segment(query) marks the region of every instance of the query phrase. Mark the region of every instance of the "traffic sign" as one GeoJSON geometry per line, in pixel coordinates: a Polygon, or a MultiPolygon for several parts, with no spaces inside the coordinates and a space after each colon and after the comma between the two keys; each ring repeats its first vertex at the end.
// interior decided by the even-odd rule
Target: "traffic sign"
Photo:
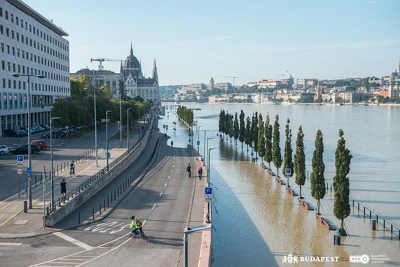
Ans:
{"type": "Polygon", "coordinates": [[[17,174],[22,174],[22,169],[21,168],[17,168],[17,174]]]}
{"type": "Polygon", "coordinates": [[[27,168],[26,171],[29,175],[30,174],[32,173],[32,169],[31,168],[27,168]]]}
{"type": "Polygon", "coordinates": [[[212,188],[210,187],[205,187],[204,196],[207,197],[212,197],[212,188]]]}
{"type": "Polygon", "coordinates": [[[286,176],[290,176],[291,174],[291,168],[286,168],[285,170],[285,174],[286,176]]]}
{"type": "Polygon", "coordinates": [[[24,160],[24,156],[22,155],[17,155],[17,164],[23,164],[24,160]]]}

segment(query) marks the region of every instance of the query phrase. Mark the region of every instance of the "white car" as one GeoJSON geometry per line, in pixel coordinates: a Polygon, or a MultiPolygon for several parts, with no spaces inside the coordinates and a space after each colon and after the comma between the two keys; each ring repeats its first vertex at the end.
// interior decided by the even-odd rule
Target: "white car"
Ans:
{"type": "Polygon", "coordinates": [[[0,145],[0,155],[4,155],[8,153],[9,153],[9,148],[5,145],[0,145]]]}

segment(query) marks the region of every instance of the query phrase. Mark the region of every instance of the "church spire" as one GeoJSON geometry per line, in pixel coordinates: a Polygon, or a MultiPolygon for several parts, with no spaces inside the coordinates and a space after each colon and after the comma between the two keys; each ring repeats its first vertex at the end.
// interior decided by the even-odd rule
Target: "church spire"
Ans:
{"type": "Polygon", "coordinates": [[[158,75],[156,63],[156,58],[154,58],[153,70],[153,74],[152,76],[154,77],[152,77],[157,84],[158,82],[158,75]]]}
{"type": "Polygon", "coordinates": [[[130,54],[132,57],[133,54],[132,41],[131,42],[130,54]]]}

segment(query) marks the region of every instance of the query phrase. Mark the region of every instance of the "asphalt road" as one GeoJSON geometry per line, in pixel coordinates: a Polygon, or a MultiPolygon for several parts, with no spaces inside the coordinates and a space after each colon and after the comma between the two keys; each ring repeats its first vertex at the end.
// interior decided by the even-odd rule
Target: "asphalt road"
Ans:
{"type": "MultiPolygon", "coordinates": [[[[105,266],[176,266],[182,256],[183,242],[183,229],[186,227],[190,205],[196,178],[188,178],[185,169],[188,162],[192,159],[187,148],[173,148],[167,145],[164,138],[159,148],[156,159],[149,172],[143,179],[119,204],[107,218],[100,222],[76,228],[67,229],[77,223],[77,216],[74,212],[55,227],[66,229],[59,234],[50,234],[33,238],[24,239],[2,240],[4,245],[0,245],[0,258],[3,266],[94,266],[98,267],[105,266]],[[130,238],[129,233],[130,218],[133,214],[145,223],[143,229],[149,239],[148,243],[142,240],[130,238]]],[[[142,164],[147,160],[141,156],[137,162],[133,163],[127,170],[115,179],[80,209],[88,209],[109,194],[110,190],[123,181],[137,168],[137,164],[142,164]]],[[[90,215],[86,214],[83,219],[84,220],[90,215]]]]}
{"type": "MultiPolygon", "coordinates": [[[[24,154],[24,161],[23,174],[21,175],[17,174],[17,166],[16,155],[12,154],[8,154],[0,157],[0,201],[2,201],[22,190],[27,182],[27,176],[26,169],[28,166],[28,155],[24,154]]],[[[67,139],[63,138],[59,139],[54,139],[53,146],[53,164],[54,168],[58,167],[60,170],[62,164],[66,164],[78,156],[94,148],[94,131],[93,131],[77,139],[67,139]]],[[[37,154],[32,154],[31,160],[32,162],[32,183],[35,184],[35,176],[37,177],[37,183],[45,165],[47,173],[51,168],[50,143],[50,139],[45,139],[48,146],[47,150],[43,150],[37,154]]],[[[27,143],[27,137],[22,138],[2,137],[0,141],[1,144],[11,145],[19,143],[20,145],[27,143]]],[[[105,143],[105,127],[103,127],[98,129],[98,145],[105,143]]],[[[110,124],[108,134],[110,137],[119,131],[115,125],[110,124]]],[[[40,135],[44,133],[39,133],[31,136],[31,140],[41,139],[40,135]]]]}

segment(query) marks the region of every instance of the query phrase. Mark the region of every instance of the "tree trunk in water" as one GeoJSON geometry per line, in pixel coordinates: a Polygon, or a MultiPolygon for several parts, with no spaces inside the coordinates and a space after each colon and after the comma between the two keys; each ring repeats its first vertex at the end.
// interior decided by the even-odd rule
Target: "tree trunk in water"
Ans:
{"type": "Polygon", "coordinates": [[[317,203],[317,213],[320,214],[320,200],[318,200],[317,203]]]}
{"type": "Polygon", "coordinates": [[[344,229],[344,219],[341,219],[341,227],[339,228],[344,229]]]}
{"type": "Polygon", "coordinates": [[[302,193],[301,189],[301,185],[300,184],[300,198],[302,198],[302,194],[301,193],[302,193]]]}

